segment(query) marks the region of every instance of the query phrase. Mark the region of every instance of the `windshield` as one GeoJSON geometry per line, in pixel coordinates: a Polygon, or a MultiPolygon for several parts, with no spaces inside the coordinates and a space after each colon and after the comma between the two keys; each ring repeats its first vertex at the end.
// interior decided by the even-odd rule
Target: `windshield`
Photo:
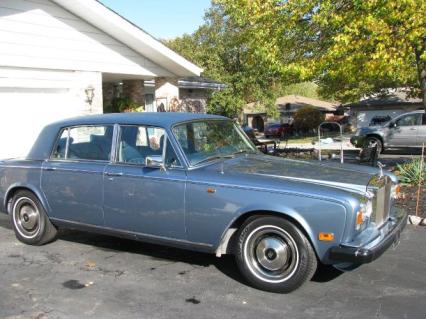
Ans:
{"type": "Polygon", "coordinates": [[[187,158],[191,165],[196,165],[205,162],[223,157],[233,156],[240,153],[253,153],[258,152],[256,148],[241,130],[231,120],[207,120],[203,121],[191,122],[178,125],[173,128],[173,132],[181,146],[187,158]]]}

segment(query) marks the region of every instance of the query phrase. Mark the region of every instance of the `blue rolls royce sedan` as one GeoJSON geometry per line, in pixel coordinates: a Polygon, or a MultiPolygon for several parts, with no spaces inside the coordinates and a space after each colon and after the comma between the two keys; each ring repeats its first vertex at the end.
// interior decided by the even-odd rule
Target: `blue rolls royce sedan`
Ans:
{"type": "Polygon", "coordinates": [[[27,244],[42,245],[54,240],[59,228],[71,228],[216,254],[233,254],[239,269],[249,284],[260,289],[277,292],[291,292],[312,277],[319,263],[331,265],[343,270],[349,270],[378,258],[386,249],[398,242],[400,233],[406,223],[406,214],[392,205],[398,192],[398,180],[391,173],[375,168],[334,163],[300,161],[268,156],[259,152],[242,130],[232,120],[220,116],[180,113],[128,113],[89,116],[60,121],[44,128],[26,158],[0,161],[0,210],[8,214],[18,239],[27,244]]]}

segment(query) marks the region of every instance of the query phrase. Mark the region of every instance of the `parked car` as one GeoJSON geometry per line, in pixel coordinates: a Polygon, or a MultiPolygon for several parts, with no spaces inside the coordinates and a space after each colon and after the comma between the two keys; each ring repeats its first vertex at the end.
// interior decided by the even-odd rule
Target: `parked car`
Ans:
{"type": "Polygon", "coordinates": [[[54,240],[59,228],[72,228],[221,255],[233,253],[240,271],[250,284],[260,289],[278,292],[289,292],[297,288],[312,277],[319,263],[332,265],[345,271],[374,260],[399,239],[399,235],[406,223],[406,214],[392,205],[398,189],[396,176],[376,168],[334,163],[298,161],[264,155],[260,153],[233,121],[220,116],[180,113],[124,113],[84,117],[61,121],[47,126],[43,130],[26,158],[0,161],[0,210],[8,213],[17,238],[25,244],[42,245],[54,240]]]}
{"type": "Polygon", "coordinates": [[[286,136],[290,135],[292,132],[292,128],[290,124],[281,124],[277,123],[279,124],[270,124],[265,128],[264,133],[264,134],[266,138],[275,137],[283,138],[286,136]]]}
{"type": "Polygon", "coordinates": [[[426,145],[426,117],[424,109],[403,114],[380,126],[374,127],[364,127],[357,130],[354,136],[351,137],[351,143],[357,147],[369,147],[376,146],[379,153],[388,148],[422,147],[424,142],[426,145]]]}

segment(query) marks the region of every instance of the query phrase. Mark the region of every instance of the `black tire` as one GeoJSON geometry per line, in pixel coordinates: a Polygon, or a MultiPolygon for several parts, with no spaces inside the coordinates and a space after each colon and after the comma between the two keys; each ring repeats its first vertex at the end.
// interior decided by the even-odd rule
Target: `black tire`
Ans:
{"type": "Polygon", "coordinates": [[[42,245],[52,241],[57,237],[57,230],[53,224],[50,221],[43,206],[35,195],[29,191],[19,191],[13,197],[10,215],[11,222],[17,239],[24,243],[31,245],[42,245]]]}
{"type": "Polygon", "coordinates": [[[236,261],[239,269],[241,273],[252,286],[259,289],[273,292],[288,293],[298,288],[305,282],[311,279],[315,272],[317,267],[317,259],[314,251],[309,241],[303,233],[294,224],[283,218],[268,216],[269,217],[255,216],[248,219],[242,226],[237,234],[235,247],[236,261]]]}
{"type": "Polygon", "coordinates": [[[374,147],[376,144],[377,146],[377,154],[381,154],[384,150],[382,141],[377,137],[373,136],[368,136],[366,139],[366,144],[364,144],[368,147],[374,147]]]}

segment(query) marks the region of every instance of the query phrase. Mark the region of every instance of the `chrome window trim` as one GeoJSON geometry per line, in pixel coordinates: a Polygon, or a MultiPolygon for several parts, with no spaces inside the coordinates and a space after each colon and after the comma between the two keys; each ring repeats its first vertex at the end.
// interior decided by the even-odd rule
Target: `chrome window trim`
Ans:
{"type": "Polygon", "coordinates": [[[49,158],[45,161],[60,162],[85,162],[106,163],[111,162],[113,148],[114,146],[114,140],[115,124],[108,123],[106,124],[86,124],[67,126],[60,129],[53,147],[50,153],[49,158]],[[112,127],[114,131],[113,132],[113,136],[111,140],[111,149],[110,158],[107,160],[79,159],[68,159],[68,151],[70,134],[70,130],[74,128],[85,127],[108,127],[108,126],[112,127]],[[53,158],[54,153],[57,146],[64,130],[68,130],[67,137],[65,154],[65,158],[60,159],[53,158]]]}
{"type": "MultiPolygon", "coordinates": [[[[162,153],[163,161],[165,158],[167,141],[170,140],[169,137],[168,130],[162,126],[158,126],[142,124],[119,124],[118,122],[117,127],[118,125],[117,139],[114,141],[116,145],[115,149],[114,160],[110,162],[114,164],[132,167],[147,167],[146,165],[138,163],[132,163],[120,162],[119,159],[118,152],[120,148],[119,146],[121,139],[122,127],[136,127],[155,128],[164,130],[165,139],[164,141],[162,153]]],[[[182,160],[180,154],[176,150],[176,149],[172,142],[171,145],[181,164],[180,166],[174,166],[166,167],[166,169],[186,169],[182,164],[182,160]]]]}

